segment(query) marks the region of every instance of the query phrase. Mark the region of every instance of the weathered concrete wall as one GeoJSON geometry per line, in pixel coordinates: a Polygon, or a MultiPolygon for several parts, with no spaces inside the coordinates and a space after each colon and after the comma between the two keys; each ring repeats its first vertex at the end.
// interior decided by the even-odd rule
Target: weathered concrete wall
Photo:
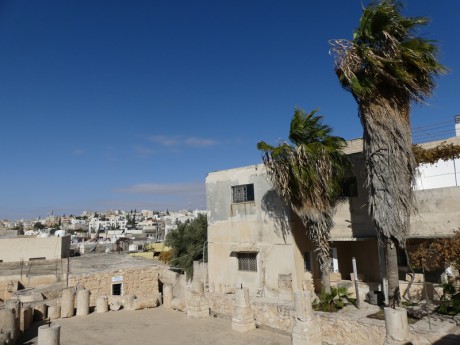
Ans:
{"type": "Polygon", "coordinates": [[[145,296],[156,296],[159,294],[158,285],[158,280],[160,272],[160,268],[151,266],[146,267],[138,267],[102,272],[91,273],[89,274],[70,275],[69,282],[69,286],[76,286],[90,290],[90,305],[95,307],[97,297],[103,295],[112,296],[112,285],[115,283],[122,283],[122,296],[126,295],[145,296]]]}
{"type": "Polygon", "coordinates": [[[0,238],[0,259],[4,262],[18,262],[22,260],[27,261],[36,258],[43,258],[46,260],[53,260],[67,257],[67,254],[70,242],[70,236],[58,237],[47,237],[43,238],[39,237],[24,236],[20,236],[15,238],[0,238]]]}
{"type": "Polygon", "coordinates": [[[447,188],[442,188],[419,191],[415,192],[418,205],[418,212],[411,220],[411,228],[410,237],[434,237],[452,235],[453,231],[460,228],[460,210],[459,206],[460,196],[460,187],[451,187],[447,188]]]}

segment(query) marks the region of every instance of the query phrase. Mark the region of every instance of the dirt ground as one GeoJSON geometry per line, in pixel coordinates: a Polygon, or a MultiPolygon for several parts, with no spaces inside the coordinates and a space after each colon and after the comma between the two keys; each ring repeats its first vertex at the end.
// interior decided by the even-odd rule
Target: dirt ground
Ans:
{"type": "MultiPolygon", "coordinates": [[[[54,320],[53,324],[61,324],[61,345],[85,345],[89,344],[102,345],[125,344],[149,344],[174,345],[178,344],[223,345],[286,345],[291,344],[290,336],[275,333],[270,331],[258,329],[245,333],[234,332],[231,328],[231,320],[219,318],[192,319],[187,317],[185,313],[171,310],[166,310],[161,307],[157,308],[135,311],[110,311],[106,313],[92,313],[87,316],[76,316],[71,318],[54,320]]],[[[23,335],[18,344],[27,345],[37,344],[37,332],[39,324],[35,323],[33,328],[23,335]]]]}

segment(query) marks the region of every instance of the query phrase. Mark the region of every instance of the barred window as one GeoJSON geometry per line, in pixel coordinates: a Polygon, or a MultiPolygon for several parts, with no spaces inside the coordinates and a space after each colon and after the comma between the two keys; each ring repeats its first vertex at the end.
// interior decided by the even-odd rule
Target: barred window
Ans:
{"type": "Polygon", "coordinates": [[[232,202],[235,203],[245,202],[250,201],[254,201],[254,185],[252,184],[248,184],[244,185],[232,186],[232,202]]]}
{"type": "Polygon", "coordinates": [[[240,271],[244,271],[257,272],[257,253],[238,253],[238,270],[240,271]]]}

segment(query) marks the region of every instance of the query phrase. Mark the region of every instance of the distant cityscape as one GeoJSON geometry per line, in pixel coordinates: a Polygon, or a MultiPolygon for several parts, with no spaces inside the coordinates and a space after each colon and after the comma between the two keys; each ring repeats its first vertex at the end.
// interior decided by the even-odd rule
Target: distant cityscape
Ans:
{"type": "Polygon", "coordinates": [[[45,218],[40,217],[32,219],[9,220],[7,219],[0,220],[0,230],[11,232],[18,235],[38,235],[47,236],[51,235],[62,236],[66,234],[71,234],[73,238],[84,237],[89,237],[107,240],[115,240],[121,237],[141,238],[156,241],[163,241],[168,232],[177,227],[177,222],[184,222],[188,220],[196,218],[199,213],[206,214],[207,210],[184,210],[176,211],[132,210],[128,211],[122,210],[111,210],[103,212],[91,211],[84,211],[79,215],[55,215],[53,211],[45,218]]]}

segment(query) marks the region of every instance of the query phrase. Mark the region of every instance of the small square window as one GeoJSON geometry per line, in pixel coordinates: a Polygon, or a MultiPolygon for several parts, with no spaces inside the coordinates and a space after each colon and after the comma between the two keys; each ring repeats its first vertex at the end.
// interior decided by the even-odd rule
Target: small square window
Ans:
{"type": "Polygon", "coordinates": [[[357,182],[356,177],[351,177],[344,179],[344,180],[342,184],[342,195],[345,197],[354,197],[358,196],[357,187],[357,182]]]}
{"type": "Polygon", "coordinates": [[[239,203],[243,202],[254,201],[254,185],[252,184],[248,184],[244,185],[232,186],[232,202],[235,203],[239,203]]]}
{"type": "Polygon", "coordinates": [[[244,271],[257,272],[257,253],[238,253],[238,270],[240,271],[244,271]]]}
{"type": "Polygon", "coordinates": [[[115,283],[117,284],[112,284],[112,295],[115,296],[121,296],[122,294],[122,283],[115,283]]]}

